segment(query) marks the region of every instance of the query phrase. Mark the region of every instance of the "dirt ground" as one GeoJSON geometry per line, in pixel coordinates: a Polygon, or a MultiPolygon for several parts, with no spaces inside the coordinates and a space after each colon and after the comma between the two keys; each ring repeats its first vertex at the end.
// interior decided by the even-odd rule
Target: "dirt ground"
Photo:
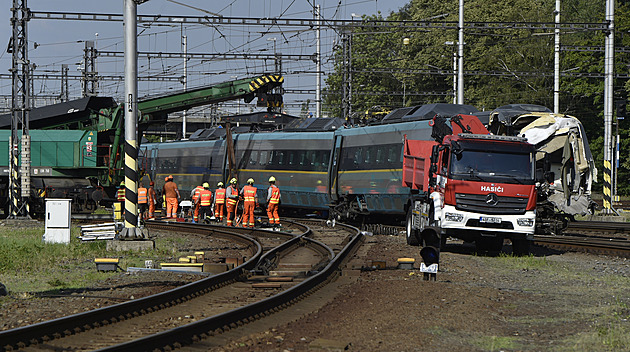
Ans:
{"type": "MultiPolygon", "coordinates": [[[[235,341],[214,351],[310,351],[317,350],[388,351],[630,351],[630,264],[626,259],[575,253],[557,253],[540,248],[535,249],[535,257],[520,258],[475,256],[473,246],[450,242],[442,256],[437,281],[424,281],[418,270],[396,270],[396,259],[400,257],[420,258],[418,248],[405,245],[401,237],[375,236],[369,239],[367,261],[386,261],[388,270],[365,271],[353,282],[342,286],[337,296],[317,311],[291,323],[285,323],[274,329],[235,341]]],[[[508,244],[503,250],[511,251],[508,244]]]]}
{"type": "MultiPolygon", "coordinates": [[[[396,269],[398,257],[411,257],[419,261],[419,248],[405,245],[403,236],[370,236],[351,265],[366,269],[345,271],[335,292],[320,302],[317,309],[290,322],[278,321],[276,327],[228,342],[222,346],[207,349],[213,351],[334,351],[338,350],[369,351],[630,351],[630,260],[576,253],[559,253],[537,247],[534,257],[515,258],[507,256],[487,257],[474,255],[474,247],[450,241],[442,255],[437,281],[424,281],[418,270],[396,269]],[[386,270],[369,270],[373,261],[386,261],[386,270]]],[[[191,275],[153,273],[149,274],[133,274],[123,273],[95,287],[56,297],[40,297],[28,294],[14,294],[0,299],[0,331],[135,298],[173,287],[196,279],[191,275]]],[[[508,254],[511,248],[507,244],[504,249],[508,254]]]]}

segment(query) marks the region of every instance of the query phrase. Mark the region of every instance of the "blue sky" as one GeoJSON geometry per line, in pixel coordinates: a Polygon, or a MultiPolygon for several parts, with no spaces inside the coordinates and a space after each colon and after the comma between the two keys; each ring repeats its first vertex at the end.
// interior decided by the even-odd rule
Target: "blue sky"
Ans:
{"type": "MultiPolygon", "coordinates": [[[[139,51],[182,52],[181,34],[188,36],[188,53],[273,53],[274,48],[279,53],[311,55],[315,52],[315,35],[313,30],[297,31],[293,28],[267,28],[232,26],[211,27],[200,25],[188,25],[184,27],[177,23],[167,25],[153,25],[139,28],[139,51]]],[[[324,19],[351,19],[353,15],[371,15],[381,11],[384,17],[406,4],[409,0],[234,0],[217,1],[196,0],[151,0],[138,6],[138,15],[149,15],[153,14],[203,16],[214,13],[230,17],[259,17],[312,18],[312,3],[320,5],[324,19]]],[[[31,20],[28,26],[29,60],[38,66],[35,74],[58,74],[62,64],[69,64],[71,76],[80,74],[81,61],[86,40],[95,40],[100,51],[123,51],[123,30],[121,22],[101,22],[46,20],[31,20]]],[[[274,68],[274,62],[250,61],[210,61],[190,60],[188,64],[188,87],[205,85],[248,76],[264,71],[271,72],[274,68]]],[[[99,13],[122,13],[123,0],[82,1],[78,0],[28,0],[28,6],[32,11],[43,12],[49,11],[99,13]]],[[[283,70],[294,73],[285,74],[286,88],[315,89],[315,67],[312,61],[283,62],[283,70]]],[[[165,75],[173,77],[183,74],[183,59],[154,59],[150,61],[139,58],[139,75],[165,75]]],[[[11,66],[11,54],[6,53],[6,44],[11,36],[10,11],[11,4],[6,4],[0,11],[2,43],[3,52],[0,57],[0,65],[3,69],[2,73],[8,74],[11,66]]],[[[182,89],[182,84],[178,82],[140,82],[139,95],[152,95],[182,89]]],[[[123,58],[100,58],[97,64],[99,74],[111,76],[123,75],[123,58]]],[[[60,79],[46,79],[34,81],[34,95],[51,96],[60,93],[60,79]]],[[[121,99],[124,89],[124,82],[103,81],[99,87],[100,94],[121,99]]],[[[330,54],[338,36],[333,30],[324,30],[322,34],[322,52],[324,56],[330,54]]],[[[299,113],[298,105],[307,99],[314,100],[316,96],[302,95],[285,97],[288,113],[299,113]]],[[[4,107],[6,97],[11,95],[11,79],[1,79],[0,84],[0,107],[4,107]]],[[[70,80],[70,98],[80,98],[80,86],[78,81],[70,80]]],[[[324,71],[329,72],[333,63],[324,59],[324,71]]],[[[40,100],[37,104],[44,104],[46,100],[40,100]]]]}

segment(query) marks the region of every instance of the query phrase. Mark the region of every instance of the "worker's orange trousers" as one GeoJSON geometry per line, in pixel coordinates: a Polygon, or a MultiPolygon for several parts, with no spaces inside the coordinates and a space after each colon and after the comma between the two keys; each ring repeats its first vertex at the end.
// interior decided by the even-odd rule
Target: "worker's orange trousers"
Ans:
{"type": "Polygon", "coordinates": [[[215,207],[214,212],[215,217],[218,221],[222,221],[223,220],[224,212],[224,204],[222,203],[219,204],[215,203],[215,207]]]}
{"type": "Polygon", "coordinates": [[[278,213],[278,204],[268,204],[267,207],[267,213],[269,221],[269,224],[280,224],[280,219],[278,213]]]}
{"type": "Polygon", "coordinates": [[[171,217],[177,217],[178,204],[177,199],[178,198],[166,198],[166,208],[167,206],[166,216],[170,218],[171,217]]]}
{"type": "Polygon", "coordinates": [[[244,202],[244,207],[242,219],[242,223],[243,227],[248,227],[253,228],[255,223],[254,214],[255,203],[253,202],[244,202]]]}
{"type": "Polygon", "coordinates": [[[233,205],[228,204],[227,207],[227,215],[226,213],[227,221],[227,226],[234,226],[235,215],[236,205],[237,204],[233,205]]]}

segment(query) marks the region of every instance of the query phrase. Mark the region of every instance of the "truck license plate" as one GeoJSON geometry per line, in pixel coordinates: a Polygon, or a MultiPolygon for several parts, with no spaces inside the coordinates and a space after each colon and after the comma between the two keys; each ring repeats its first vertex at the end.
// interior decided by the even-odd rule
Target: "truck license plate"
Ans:
{"type": "Polygon", "coordinates": [[[501,218],[499,217],[480,217],[479,222],[481,223],[485,223],[500,224],[501,222],[501,218]]]}

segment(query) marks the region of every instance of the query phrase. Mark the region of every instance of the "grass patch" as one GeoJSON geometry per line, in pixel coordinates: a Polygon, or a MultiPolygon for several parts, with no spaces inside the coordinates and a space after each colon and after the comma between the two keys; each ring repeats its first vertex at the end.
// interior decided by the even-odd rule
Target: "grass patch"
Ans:
{"type": "Polygon", "coordinates": [[[484,336],[474,339],[473,343],[475,346],[484,351],[494,351],[511,350],[515,350],[521,347],[519,342],[517,338],[513,337],[497,336],[484,336]]]}
{"type": "Polygon", "coordinates": [[[546,257],[536,257],[532,255],[526,256],[514,256],[502,253],[497,257],[493,258],[485,258],[489,264],[491,262],[493,266],[496,266],[510,270],[540,270],[547,269],[555,265],[553,262],[548,261],[546,257]]]}
{"type": "Polygon", "coordinates": [[[183,255],[175,249],[177,241],[156,241],[156,249],[142,252],[107,252],[105,241],[82,242],[77,238],[81,230],[76,226],[71,229],[71,240],[69,244],[56,244],[42,242],[42,236],[45,231],[44,226],[25,229],[18,229],[3,225],[0,229],[0,282],[4,284],[11,293],[39,292],[88,287],[99,281],[104,280],[118,273],[112,272],[97,272],[94,258],[105,257],[120,258],[120,266],[124,269],[131,266],[144,267],[144,260],[151,259],[158,262],[183,255]]]}

